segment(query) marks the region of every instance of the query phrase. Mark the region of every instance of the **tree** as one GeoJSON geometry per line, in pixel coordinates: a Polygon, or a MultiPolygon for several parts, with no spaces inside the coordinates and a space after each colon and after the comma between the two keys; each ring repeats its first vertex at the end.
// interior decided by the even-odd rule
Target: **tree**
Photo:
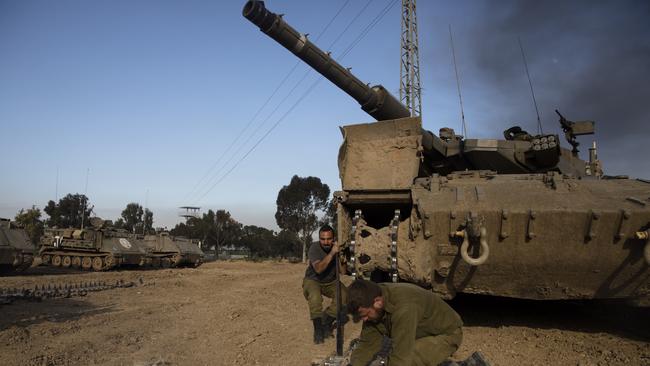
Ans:
{"type": "Polygon", "coordinates": [[[216,245],[217,238],[215,218],[216,216],[214,211],[208,209],[208,212],[204,214],[199,218],[192,217],[187,220],[187,224],[191,234],[191,239],[199,239],[204,247],[209,248],[216,245]]]}
{"type": "Polygon", "coordinates": [[[180,236],[192,239],[196,239],[192,235],[190,228],[186,223],[180,223],[176,224],[175,227],[170,230],[170,234],[174,236],[180,236]]]}
{"type": "Polygon", "coordinates": [[[153,212],[151,211],[148,208],[144,210],[144,216],[143,220],[144,230],[145,233],[150,234],[155,233],[155,231],[153,228],[153,221],[154,223],[153,216],[153,212]]]}
{"type": "Polygon", "coordinates": [[[290,257],[297,258],[300,256],[302,248],[302,241],[295,232],[287,230],[282,230],[276,235],[275,240],[274,247],[277,254],[285,258],[290,257]]]}
{"type": "Polygon", "coordinates": [[[134,202],[127,204],[126,208],[122,211],[121,216],[124,222],[123,228],[130,232],[133,232],[134,228],[137,228],[137,225],[142,222],[143,210],[142,206],[137,203],[134,202]]]}
{"type": "Polygon", "coordinates": [[[242,224],[233,219],[228,211],[221,209],[223,210],[217,210],[215,218],[215,238],[216,240],[215,247],[217,254],[220,247],[228,243],[233,243],[237,241],[241,235],[242,228],[242,224]]]}
{"type": "Polygon", "coordinates": [[[321,224],[329,224],[337,233],[337,209],[338,203],[336,199],[332,198],[327,205],[321,224]]]}
{"type": "Polygon", "coordinates": [[[44,231],[44,227],[43,223],[40,219],[41,215],[41,210],[32,205],[32,209],[22,209],[16,214],[15,219],[16,222],[25,229],[31,241],[35,246],[38,242],[44,231]]]}
{"type": "Polygon", "coordinates": [[[93,211],[93,206],[89,206],[89,200],[85,195],[76,193],[78,194],[68,194],[56,203],[51,199],[43,210],[50,218],[45,222],[52,227],[68,228],[69,227],[78,228],[82,226],[82,221],[87,222],[87,219],[93,211]]]}
{"type": "Polygon", "coordinates": [[[303,242],[302,259],[304,263],[306,260],[306,253],[308,245],[312,243],[312,235],[318,226],[319,222],[316,212],[325,210],[327,205],[330,190],[328,186],[322,183],[320,179],[316,177],[306,177],[304,178],[294,175],[291,180],[290,184],[281,188],[276,201],[277,209],[275,216],[278,226],[283,229],[289,230],[299,235],[303,242]]]}
{"type": "Polygon", "coordinates": [[[274,232],[265,228],[252,225],[243,226],[241,237],[239,241],[240,244],[250,249],[251,256],[256,257],[269,257],[273,255],[275,240],[274,232]]]}
{"type": "Polygon", "coordinates": [[[125,222],[124,221],[122,218],[118,218],[114,223],[113,226],[116,229],[124,229],[125,222]]]}
{"type": "Polygon", "coordinates": [[[188,238],[201,240],[203,248],[207,249],[214,246],[217,254],[220,246],[229,243],[234,243],[239,239],[242,225],[233,218],[229,212],[221,209],[215,212],[211,210],[199,217],[191,217],[187,219],[186,223],[179,223],[169,232],[175,236],[183,236],[188,238]]]}

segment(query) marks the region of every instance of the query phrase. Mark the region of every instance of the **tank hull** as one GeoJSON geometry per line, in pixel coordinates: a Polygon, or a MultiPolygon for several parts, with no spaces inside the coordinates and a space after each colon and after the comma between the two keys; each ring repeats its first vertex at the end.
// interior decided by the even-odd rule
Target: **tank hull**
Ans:
{"type": "Polygon", "coordinates": [[[0,222],[0,273],[16,271],[23,271],[30,267],[33,261],[34,253],[34,248],[27,234],[24,229],[14,226],[9,220],[3,219],[0,222]]]}
{"type": "Polygon", "coordinates": [[[43,264],[56,267],[71,268],[100,271],[122,266],[144,266],[151,263],[151,259],[143,245],[131,237],[128,233],[116,231],[88,229],[84,230],[60,229],[49,229],[41,240],[41,247],[39,251],[43,264]]]}
{"type": "Polygon", "coordinates": [[[176,267],[187,266],[198,267],[204,262],[204,254],[201,250],[198,245],[185,238],[173,237],[165,233],[154,235],[149,235],[145,236],[142,242],[152,259],[152,265],[156,267],[176,267]]]}
{"type": "Polygon", "coordinates": [[[647,240],[637,238],[637,233],[647,229],[650,222],[650,184],[644,181],[629,179],[575,179],[555,173],[499,175],[488,171],[467,171],[447,175],[417,178],[410,189],[399,191],[347,191],[336,193],[340,200],[338,212],[339,241],[353,247],[349,265],[361,274],[369,275],[375,271],[397,275],[399,280],[417,283],[451,299],[457,293],[483,294],[530,299],[587,299],[626,298],[647,301],[650,293],[650,245],[647,240]],[[390,224],[399,208],[399,224],[390,224]],[[469,233],[471,227],[479,227],[479,234],[474,236],[469,233]],[[485,256],[484,263],[470,264],[474,260],[485,256]]]}

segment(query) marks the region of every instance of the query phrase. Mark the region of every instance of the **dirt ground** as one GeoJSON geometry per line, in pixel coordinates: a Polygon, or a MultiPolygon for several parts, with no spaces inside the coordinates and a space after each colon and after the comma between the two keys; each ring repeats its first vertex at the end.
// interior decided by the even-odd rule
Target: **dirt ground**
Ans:
{"type": "MultiPolygon", "coordinates": [[[[197,269],[125,270],[97,273],[63,272],[34,267],[24,274],[0,277],[0,288],[99,281],[113,282],[119,279],[145,283],[134,287],[94,292],[82,297],[54,299],[38,302],[18,301],[8,305],[0,305],[0,365],[309,365],[311,361],[332,353],[336,349],[333,338],[321,346],[311,343],[312,332],[306,303],[300,288],[305,265],[280,262],[218,262],[206,263],[197,269]]],[[[537,302],[476,296],[460,296],[450,303],[461,315],[465,323],[463,344],[453,358],[462,359],[479,349],[493,365],[650,365],[650,311],[646,308],[635,308],[612,302],[537,302]]],[[[360,325],[351,323],[345,328],[346,344],[359,333],[360,325]]]]}

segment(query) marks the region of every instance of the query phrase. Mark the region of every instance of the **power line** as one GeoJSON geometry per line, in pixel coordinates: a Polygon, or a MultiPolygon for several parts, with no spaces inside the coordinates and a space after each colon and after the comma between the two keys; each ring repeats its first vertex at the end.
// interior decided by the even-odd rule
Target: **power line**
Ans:
{"type": "MultiPolygon", "coordinates": [[[[223,179],[232,169],[225,174],[220,174],[239,153],[250,141],[255,136],[252,133],[236,150],[224,164],[219,172],[217,172],[210,178],[206,187],[211,184],[210,188],[194,202],[199,202],[207,193],[213,189],[215,185],[222,181],[223,179]],[[216,181],[216,183],[210,183],[216,181]]],[[[258,126],[258,130],[265,125],[284,103],[304,81],[312,71],[312,69],[308,68],[302,77],[276,106],[258,126]]],[[[358,19],[373,0],[369,0],[366,4],[353,18],[339,35],[329,45],[328,49],[331,49],[341,38],[354,22],[358,19]]],[[[296,66],[302,61],[298,60],[296,66]]],[[[349,46],[345,53],[349,52],[349,46]]]]}
{"type": "Polygon", "coordinates": [[[185,197],[186,200],[191,197],[193,193],[199,193],[195,192],[200,185],[211,173],[215,168],[221,161],[225,156],[239,140],[244,133],[249,128],[252,123],[259,115],[263,109],[267,106],[270,101],[277,93],[297,68],[300,62],[297,62],[289,72],[262,105],[235,138],[228,147],[219,157],[206,172],[204,176],[200,179],[192,189],[185,197]]]}
{"type": "MultiPolygon", "coordinates": [[[[204,175],[195,185],[189,193],[185,196],[184,201],[192,197],[194,193],[200,193],[197,190],[201,184],[212,172],[215,168],[232,149],[234,146],[257,118],[262,111],[268,104],[298,67],[300,63],[300,60],[298,60],[280,83],[248,122],[244,128],[239,133],[229,146],[211,166],[204,175]]],[[[350,1],[351,0],[347,0],[339,9],[316,38],[316,41],[320,39],[326,32],[350,1]]],[[[227,166],[229,161],[223,165],[227,166]]],[[[244,145],[249,141],[247,140],[244,145]]],[[[209,179],[207,185],[211,179],[209,179]]]]}
{"type": "MultiPolygon", "coordinates": [[[[288,116],[298,105],[304,98],[308,96],[323,78],[321,75],[299,98],[266,132],[242,157],[205,192],[198,200],[200,201],[231,173],[245,158],[249,156],[262,141],[288,116]]],[[[390,10],[395,4],[397,0],[391,0],[387,6],[367,25],[361,33],[343,52],[339,59],[342,60],[369,32],[390,10]]],[[[311,70],[308,71],[299,83],[306,77],[311,70]]]]}

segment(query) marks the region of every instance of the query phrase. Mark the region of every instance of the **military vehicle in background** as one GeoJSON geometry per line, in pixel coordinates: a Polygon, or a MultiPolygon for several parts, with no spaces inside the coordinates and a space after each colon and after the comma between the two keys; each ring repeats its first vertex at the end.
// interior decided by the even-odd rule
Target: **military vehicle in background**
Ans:
{"type": "Polygon", "coordinates": [[[0,218],[0,274],[15,271],[23,271],[30,267],[33,261],[34,253],[34,247],[24,229],[19,227],[8,219],[0,218]]]}
{"type": "Polygon", "coordinates": [[[90,220],[90,227],[79,229],[70,228],[66,229],[60,229],[48,228],[40,241],[41,246],[39,253],[42,260],[42,264],[56,267],[71,268],[100,271],[120,266],[142,266],[152,263],[145,247],[140,241],[132,239],[133,235],[123,230],[110,229],[110,223],[94,216],[90,220]]]}
{"type": "Polygon", "coordinates": [[[532,135],[516,127],[505,130],[503,139],[471,139],[457,135],[451,128],[442,128],[438,136],[423,129],[420,117],[411,117],[408,109],[380,85],[369,87],[285,22],[282,17],[267,10],[262,1],[248,1],[242,14],[271,37],[359,102],[362,109],[379,122],[342,126],[343,140],[338,159],[342,191],[334,193],[338,201],[338,241],[346,246],[348,269],[352,275],[415,283],[448,298],[460,293],[484,294],[527,299],[574,299],[619,298],[647,300],[650,294],[650,181],[604,176],[593,145],[588,162],[579,159],[576,136],[594,133],[594,122],[571,122],[560,115],[560,123],[572,150],[561,148],[559,134],[532,135]]]}
{"type": "Polygon", "coordinates": [[[186,238],[180,237],[173,237],[167,232],[161,232],[155,235],[146,235],[142,238],[142,242],[146,248],[148,253],[151,258],[151,265],[154,267],[161,267],[166,268],[170,267],[191,266],[196,268],[202,264],[205,256],[198,244],[186,238]]]}

